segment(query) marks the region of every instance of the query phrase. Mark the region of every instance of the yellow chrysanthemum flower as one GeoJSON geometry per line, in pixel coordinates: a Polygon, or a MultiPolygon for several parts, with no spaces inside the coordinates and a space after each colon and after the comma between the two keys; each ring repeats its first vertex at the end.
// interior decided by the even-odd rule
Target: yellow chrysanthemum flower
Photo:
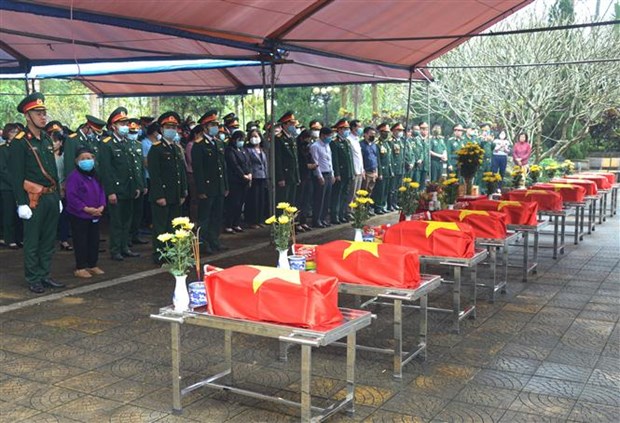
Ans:
{"type": "Polygon", "coordinates": [[[162,233],[164,234],[160,234],[157,238],[160,242],[166,242],[170,241],[173,237],[173,235],[169,233],[162,233]]]}
{"type": "Polygon", "coordinates": [[[369,198],[369,204],[373,205],[374,204],[374,200],[371,198],[369,198]]]}
{"type": "Polygon", "coordinates": [[[291,206],[287,208],[286,207],[285,212],[289,214],[293,214],[297,212],[299,210],[295,207],[293,206],[291,206]]]}
{"type": "Polygon", "coordinates": [[[177,231],[176,229],[174,236],[178,239],[182,239],[187,238],[190,234],[191,233],[183,229],[178,229],[177,231]]]}
{"type": "Polygon", "coordinates": [[[277,204],[276,208],[279,209],[284,210],[290,207],[290,204],[287,202],[281,202],[277,204]]]}
{"type": "Polygon", "coordinates": [[[405,183],[410,183],[412,182],[412,178],[406,177],[407,178],[403,178],[402,182],[405,183]]]}
{"type": "Polygon", "coordinates": [[[265,220],[266,225],[267,224],[270,225],[274,223],[275,223],[276,219],[276,217],[274,216],[272,216],[265,220]]]}
{"type": "Polygon", "coordinates": [[[358,207],[358,203],[354,202],[351,202],[349,205],[350,208],[354,209],[358,207]]]}
{"type": "Polygon", "coordinates": [[[411,188],[415,189],[419,188],[419,183],[415,182],[410,182],[409,185],[411,188]]]}
{"type": "Polygon", "coordinates": [[[173,227],[184,226],[184,227],[190,224],[190,219],[187,217],[177,217],[172,220],[172,225],[173,227]]]}
{"type": "Polygon", "coordinates": [[[288,224],[290,220],[288,216],[284,215],[282,215],[278,217],[278,223],[284,225],[284,224],[288,224]]]}
{"type": "Polygon", "coordinates": [[[369,195],[369,192],[365,190],[361,189],[359,190],[357,190],[356,193],[357,196],[365,197],[369,195]]]}
{"type": "Polygon", "coordinates": [[[404,186],[402,186],[398,188],[398,191],[400,192],[404,192],[408,189],[404,186]]]}

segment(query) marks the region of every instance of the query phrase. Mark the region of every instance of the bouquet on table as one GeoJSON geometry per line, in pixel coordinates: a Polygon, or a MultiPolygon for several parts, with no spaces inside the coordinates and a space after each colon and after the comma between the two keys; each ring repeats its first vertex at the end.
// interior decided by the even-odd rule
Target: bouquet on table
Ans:
{"type": "Polygon", "coordinates": [[[486,186],[487,195],[490,195],[498,191],[499,184],[502,180],[501,175],[498,173],[488,172],[484,172],[482,180],[485,182],[486,186]]]}
{"type": "Polygon", "coordinates": [[[523,187],[524,181],[524,171],[522,167],[520,166],[514,166],[511,172],[511,179],[512,177],[511,184],[512,188],[517,189],[523,187]]]}
{"type": "Polygon", "coordinates": [[[179,217],[172,220],[173,233],[163,233],[156,238],[163,243],[163,247],[157,249],[163,263],[162,267],[169,271],[173,276],[184,276],[194,266],[197,270],[198,277],[200,278],[199,243],[199,236],[193,231],[194,225],[188,217],[179,217]]]}
{"type": "Polygon", "coordinates": [[[447,180],[442,181],[443,189],[443,197],[444,203],[450,205],[454,205],[458,197],[459,181],[455,173],[450,173],[447,180]]]}
{"type": "Polygon", "coordinates": [[[349,203],[353,217],[353,221],[352,226],[356,229],[363,229],[367,220],[369,219],[370,215],[370,207],[375,203],[369,196],[369,192],[361,189],[356,192],[356,196],[351,203],[349,203]]]}
{"type": "Polygon", "coordinates": [[[471,195],[473,184],[473,179],[484,160],[485,154],[484,149],[474,142],[468,142],[457,151],[457,167],[459,170],[459,174],[464,178],[466,185],[466,191],[467,195],[471,195]]]}
{"type": "Polygon", "coordinates": [[[266,224],[271,226],[271,232],[274,243],[278,251],[286,251],[289,247],[290,241],[294,235],[295,219],[298,214],[298,209],[285,202],[277,203],[276,210],[276,214],[268,218],[265,222],[266,224]]]}
{"type": "Polygon", "coordinates": [[[540,162],[540,166],[543,168],[545,180],[547,181],[553,179],[561,168],[560,164],[558,164],[555,160],[551,159],[545,159],[540,162]]]}
{"type": "Polygon", "coordinates": [[[565,175],[570,175],[574,173],[575,169],[575,165],[572,161],[567,159],[568,160],[564,160],[564,161],[561,165],[562,170],[563,170],[565,175]]]}
{"type": "Polygon", "coordinates": [[[542,167],[536,164],[534,164],[529,167],[528,179],[530,185],[538,182],[540,178],[542,171],[542,167]]]}
{"type": "Polygon", "coordinates": [[[419,203],[419,183],[415,182],[410,178],[407,177],[402,179],[402,185],[398,189],[399,204],[405,216],[411,216],[417,211],[419,203]]]}

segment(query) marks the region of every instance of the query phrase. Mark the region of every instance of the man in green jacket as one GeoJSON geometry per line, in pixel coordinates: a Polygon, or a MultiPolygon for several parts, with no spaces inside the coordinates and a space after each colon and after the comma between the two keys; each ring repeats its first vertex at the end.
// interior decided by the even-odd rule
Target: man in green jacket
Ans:
{"type": "Polygon", "coordinates": [[[463,138],[464,127],[460,124],[458,124],[453,127],[453,136],[449,138],[447,142],[448,166],[448,171],[457,173],[457,157],[458,159],[457,151],[465,145],[465,141],[463,138]]]}
{"type": "Polygon", "coordinates": [[[160,255],[157,251],[164,245],[156,239],[160,234],[172,231],[171,220],[181,216],[181,207],[187,196],[188,189],[183,152],[179,146],[174,143],[174,138],[181,122],[180,116],[172,110],[163,114],[158,118],[158,122],[161,127],[162,137],[160,141],[154,142],[148,153],[147,158],[151,186],[149,197],[151,204],[153,226],[152,231],[153,259],[155,263],[161,264],[160,255]]]}
{"type": "Polygon", "coordinates": [[[391,141],[394,177],[393,177],[388,196],[388,210],[393,211],[399,209],[398,202],[398,189],[401,185],[405,170],[405,141],[404,128],[401,123],[397,123],[391,126],[392,137],[391,141]]]}
{"type": "Polygon", "coordinates": [[[332,153],[332,165],[334,173],[334,183],[332,187],[330,207],[331,207],[330,220],[332,224],[346,223],[348,219],[347,215],[349,199],[349,189],[353,176],[353,165],[351,147],[348,137],[350,134],[350,127],[349,122],[345,119],[340,119],[333,127],[336,131],[336,135],[333,140],[329,145],[332,153]]]}
{"type": "Polygon", "coordinates": [[[278,121],[282,128],[280,132],[276,134],[274,140],[276,193],[276,202],[287,202],[291,204],[295,204],[295,196],[296,188],[300,181],[297,144],[296,139],[298,134],[297,129],[298,122],[293,113],[290,111],[282,115],[278,121]]]}
{"type": "MultiPolygon", "coordinates": [[[[19,133],[11,143],[9,150],[9,169],[13,191],[17,205],[18,216],[24,221],[24,257],[25,277],[31,291],[37,294],[45,293],[45,287],[60,288],[66,286],[50,278],[50,268],[55,246],[56,233],[59,216],[62,209],[59,192],[59,184],[52,142],[44,129],[47,119],[44,95],[40,93],[33,93],[22,100],[17,107],[18,111],[24,114],[27,124],[26,130],[19,133]],[[37,204],[30,200],[24,184],[31,187],[35,184],[43,189],[37,204]]],[[[31,192],[36,191],[28,187],[31,192]]]]}
{"type": "Polygon", "coordinates": [[[144,157],[142,147],[142,143],[139,138],[139,134],[141,130],[141,121],[135,117],[129,120],[128,144],[132,155],[132,160],[138,188],[140,192],[139,196],[133,200],[133,211],[131,225],[130,224],[129,246],[144,244],[148,244],[148,241],[141,239],[139,236],[140,227],[143,220],[145,198],[148,196],[148,190],[146,180],[144,164],[144,157]]]}
{"type": "Polygon", "coordinates": [[[207,254],[228,249],[219,242],[221,231],[225,198],[228,194],[229,189],[224,151],[225,145],[218,137],[219,127],[217,110],[210,110],[200,118],[198,123],[203,127],[204,132],[203,139],[196,140],[193,146],[191,154],[192,160],[193,175],[199,200],[198,217],[201,229],[201,236],[204,242],[203,247],[207,254]]]}
{"type": "Polygon", "coordinates": [[[446,162],[447,164],[447,151],[444,139],[441,133],[441,125],[435,124],[432,129],[432,135],[430,141],[431,171],[431,181],[435,182],[439,181],[443,174],[443,167],[446,162]]]}
{"type": "Polygon", "coordinates": [[[112,260],[121,261],[126,257],[136,257],[140,255],[129,250],[130,230],[133,214],[134,201],[141,194],[140,181],[141,175],[137,175],[131,141],[127,137],[129,133],[129,123],[127,115],[127,110],[123,107],[119,107],[112,112],[107,121],[107,127],[113,133],[102,140],[99,153],[100,175],[108,201],[108,209],[110,216],[110,251],[112,260]]]}
{"type": "Polygon", "coordinates": [[[377,131],[379,134],[379,138],[377,145],[379,152],[379,174],[381,175],[378,180],[373,191],[372,196],[375,203],[375,214],[383,214],[387,213],[387,194],[394,175],[392,165],[392,149],[388,140],[390,133],[389,127],[387,123],[382,123],[377,127],[377,131]]]}

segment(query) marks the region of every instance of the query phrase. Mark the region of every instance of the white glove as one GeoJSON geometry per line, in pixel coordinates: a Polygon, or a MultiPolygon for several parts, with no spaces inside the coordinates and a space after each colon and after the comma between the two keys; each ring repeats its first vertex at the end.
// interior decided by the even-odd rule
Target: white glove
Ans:
{"type": "Polygon", "coordinates": [[[17,211],[19,218],[26,220],[30,219],[32,216],[32,211],[28,205],[19,205],[17,209],[17,211]]]}
{"type": "Polygon", "coordinates": [[[59,213],[62,213],[63,209],[62,201],[59,201],[59,213]]]}

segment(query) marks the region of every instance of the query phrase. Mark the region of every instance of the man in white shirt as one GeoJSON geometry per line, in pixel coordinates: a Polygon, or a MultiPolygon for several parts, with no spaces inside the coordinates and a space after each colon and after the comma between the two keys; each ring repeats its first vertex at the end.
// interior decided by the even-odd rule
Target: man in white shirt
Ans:
{"type": "Polygon", "coordinates": [[[352,178],[349,190],[349,197],[347,204],[351,202],[355,196],[357,191],[361,188],[362,182],[365,177],[363,160],[360,142],[360,137],[362,134],[362,128],[359,120],[351,120],[349,123],[351,132],[348,137],[351,147],[351,151],[353,163],[353,178],[352,178]]]}
{"type": "Polygon", "coordinates": [[[320,129],[319,140],[313,143],[310,147],[310,153],[314,162],[319,166],[312,171],[313,189],[313,208],[312,223],[315,228],[322,228],[331,226],[327,220],[329,201],[331,197],[331,190],[334,179],[334,174],[332,162],[332,153],[329,145],[333,138],[333,130],[327,126],[320,129]]]}

